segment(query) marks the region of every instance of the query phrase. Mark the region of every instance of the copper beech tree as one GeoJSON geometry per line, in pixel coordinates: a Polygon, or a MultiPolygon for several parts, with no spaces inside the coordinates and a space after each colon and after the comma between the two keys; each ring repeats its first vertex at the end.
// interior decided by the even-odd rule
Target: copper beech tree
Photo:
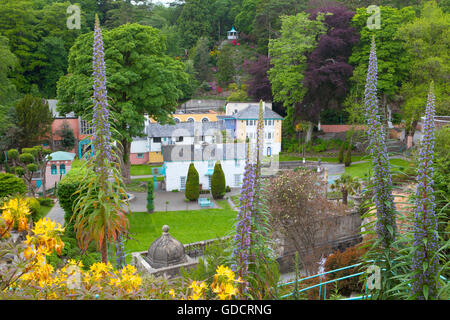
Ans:
{"type": "Polygon", "coordinates": [[[284,236],[287,243],[293,246],[294,250],[298,252],[304,271],[309,275],[317,272],[318,264],[322,255],[328,253],[330,241],[333,237],[338,223],[337,217],[344,215],[346,206],[327,200],[325,190],[326,186],[320,175],[310,169],[301,169],[292,171],[286,171],[273,178],[267,183],[264,191],[268,209],[271,214],[272,224],[276,231],[284,236]]]}

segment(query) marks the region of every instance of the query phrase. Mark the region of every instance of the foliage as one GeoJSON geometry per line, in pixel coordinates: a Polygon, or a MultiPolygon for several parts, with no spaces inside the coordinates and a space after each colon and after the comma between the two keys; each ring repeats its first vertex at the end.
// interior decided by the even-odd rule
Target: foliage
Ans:
{"type": "Polygon", "coordinates": [[[188,170],[186,183],[185,190],[185,198],[191,201],[196,201],[199,197],[199,175],[193,163],[191,163],[188,170]]]}
{"type": "Polygon", "coordinates": [[[233,101],[242,102],[247,101],[249,100],[247,94],[247,89],[245,84],[242,84],[239,88],[236,83],[231,83],[229,86],[229,90],[231,91],[227,99],[227,101],[233,101]]]}
{"type": "Polygon", "coordinates": [[[8,173],[0,173],[0,198],[11,196],[17,194],[25,194],[27,190],[27,188],[25,182],[21,179],[12,174],[8,173]]]}
{"type": "Polygon", "coordinates": [[[233,81],[234,76],[236,72],[235,67],[235,48],[231,45],[224,45],[221,50],[218,56],[217,65],[217,76],[218,82],[220,86],[225,87],[231,82],[233,81]]]}
{"type": "Polygon", "coordinates": [[[225,175],[222,169],[222,167],[219,161],[217,161],[214,167],[214,170],[211,179],[211,193],[214,199],[222,199],[224,196],[226,192],[225,191],[226,186],[225,175]]]}
{"type": "Polygon", "coordinates": [[[190,56],[193,63],[193,67],[195,71],[195,79],[201,82],[209,80],[210,68],[210,39],[206,37],[202,37],[197,40],[195,47],[192,50],[190,56]]]}
{"type": "Polygon", "coordinates": [[[325,234],[331,231],[334,226],[331,217],[343,214],[344,210],[343,206],[339,204],[330,202],[326,199],[324,191],[324,183],[320,177],[313,171],[305,169],[293,171],[284,172],[276,177],[271,178],[264,191],[268,209],[271,214],[271,225],[287,237],[299,254],[304,269],[309,275],[314,274],[317,270],[317,262],[324,253],[327,248],[318,245],[321,241],[319,230],[325,234]]]}
{"type": "MultiPolygon", "coordinates": [[[[184,95],[181,89],[182,85],[187,83],[189,77],[184,71],[184,64],[166,55],[166,50],[164,38],[158,30],[148,26],[143,26],[136,24],[127,24],[111,30],[104,30],[105,62],[108,72],[108,98],[113,102],[110,106],[110,112],[114,115],[113,130],[113,137],[121,142],[122,168],[122,173],[127,183],[129,178],[129,157],[132,138],[141,135],[144,129],[144,113],[162,123],[169,121],[169,113],[173,112],[178,99],[184,95]]],[[[92,78],[92,53],[93,33],[81,35],[69,52],[68,74],[60,79],[58,83],[58,98],[61,112],[66,113],[73,111],[88,120],[92,119],[92,102],[91,98],[93,93],[92,78]]]]}
{"type": "Polygon", "coordinates": [[[212,0],[187,0],[182,8],[180,15],[178,18],[177,23],[180,32],[183,36],[183,47],[187,49],[191,48],[200,37],[207,36],[212,33],[212,28],[211,23],[214,16],[212,13],[212,0]]]}
{"type": "MultiPolygon", "coordinates": [[[[361,258],[367,250],[364,244],[360,244],[355,246],[347,248],[342,252],[338,250],[327,257],[325,264],[325,272],[337,269],[342,268],[355,264],[359,263],[361,258]]],[[[341,280],[337,283],[339,293],[346,296],[350,296],[351,293],[356,292],[362,293],[362,287],[363,287],[361,282],[360,277],[352,277],[347,279],[341,280]]],[[[359,272],[359,267],[355,267],[344,270],[332,273],[327,276],[327,280],[335,279],[347,276],[359,272]]]]}
{"type": "Polygon", "coordinates": [[[25,147],[29,147],[40,144],[48,139],[47,135],[49,134],[51,124],[53,120],[53,116],[46,102],[42,99],[28,94],[16,104],[15,109],[17,120],[16,126],[20,129],[18,136],[18,146],[22,148],[25,147]]]}
{"type": "Polygon", "coordinates": [[[256,61],[244,60],[243,68],[250,76],[249,80],[246,82],[247,88],[247,92],[248,96],[252,97],[258,100],[262,99],[264,101],[273,101],[272,88],[268,76],[268,71],[270,68],[270,58],[264,55],[258,55],[256,61]]]}
{"type": "Polygon", "coordinates": [[[424,106],[423,102],[426,98],[428,88],[427,87],[430,81],[434,81],[434,90],[436,97],[436,115],[446,115],[450,114],[449,94],[448,75],[450,71],[450,66],[448,61],[450,61],[449,52],[450,13],[444,13],[437,5],[435,1],[427,1],[421,10],[420,17],[401,26],[398,31],[398,38],[404,41],[404,45],[408,53],[412,57],[410,66],[411,74],[408,80],[403,83],[400,92],[404,99],[404,103],[402,106],[403,115],[406,121],[407,129],[409,135],[413,135],[417,124],[424,112],[424,106]]]}
{"type": "Polygon", "coordinates": [[[67,122],[63,122],[61,129],[56,132],[62,139],[61,142],[61,147],[66,151],[72,150],[74,148],[76,140],[73,132],[67,122]]]}
{"type": "Polygon", "coordinates": [[[351,165],[352,159],[351,153],[352,149],[352,147],[350,143],[347,148],[344,161],[345,167],[349,167],[351,165]]]}
{"type": "Polygon", "coordinates": [[[26,203],[30,210],[30,215],[33,221],[35,222],[42,218],[41,207],[40,203],[37,198],[28,197],[30,198],[26,198],[26,203]]]}
{"type": "Polygon", "coordinates": [[[342,195],[343,204],[347,205],[347,201],[348,195],[353,195],[358,194],[361,188],[361,184],[360,180],[349,175],[345,173],[335,180],[333,184],[330,186],[331,190],[337,190],[341,191],[342,195]]]}
{"type": "Polygon", "coordinates": [[[297,114],[309,119],[317,119],[322,110],[338,110],[349,89],[348,79],[352,76],[353,68],[347,61],[352,53],[352,47],[359,42],[359,35],[355,27],[349,25],[355,13],[341,6],[335,6],[333,7],[322,7],[318,9],[312,10],[310,18],[314,20],[318,17],[319,13],[324,13],[324,18],[323,23],[328,30],[326,34],[321,35],[317,46],[308,57],[307,66],[303,82],[307,90],[302,102],[302,106],[297,108],[297,114]]]}
{"type": "Polygon", "coordinates": [[[147,184],[147,211],[148,213],[152,213],[154,210],[154,185],[153,181],[148,181],[147,184]]]}
{"type": "Polygon", "coordinates": [[[10,102],[11,98],[15,96],[16,90],[15,85],[14,85],[10,76],[14,69],[18,64],[19,62],[16,56],[10,51],[8,38],[0,36],[0,105],[5,104],[10,102]]]}

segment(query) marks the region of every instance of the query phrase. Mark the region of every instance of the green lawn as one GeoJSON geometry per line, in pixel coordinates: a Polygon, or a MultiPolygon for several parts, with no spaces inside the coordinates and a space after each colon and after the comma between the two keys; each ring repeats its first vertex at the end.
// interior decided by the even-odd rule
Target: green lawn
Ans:
{"type": "MultiPolygon", "coordinates": [[[[318,158],[320,158],[322,162],[325,162],[338,163],[338,158],[336,157],[306,157],[304,158],[308,161],[318,161],[318,158]]],[[[300,157],[287,154],[280,154],[279,160],[280,162],[289,161],[302,161],[304,157],[300,157]]],[[[358,161],[362,160],[365,156],[355,155],[356,156],[352,156],[352,161],[358,161]]]]}
{"type": "Polygon", "coordinates": [[[41,213],[42,217],[45,217],[51,209],[54,206],[47,207],[49,206],[41,206],[41,213]]]}
{"type": "MultiPolygon", "coordinates": [[[[355,164],[351,164],[351,166],[345,168],[345,173],[347,173],[352,176],[357,177],[362,177],[367,173],[372,170],[372,165],[370,161],[355,164]]],[[[391,159],[390,161],[391,167],[391,171],[403,171],[409,166],[411,162],[401,159],[391,159]]]]}
{"type": "MultiPolygon", "coordinates": [[[[127,261],[131,261],[131,252],[146,251],[154,240],[161,236],[162,232],[162,226],[166,224],[170,227],[169,233],[184,244],[225,236],[234,231],[234,225],[237,212],[232,210],[229,207],[225,209],[208,209],[185,211],[155,212],[151,214],[144,212],[134,212],[129,217],[131,237],[136,240],[128,240],[125,246],[127,257],[127,261]]],[[[226,207],[227,204],[222,207],[226,207]]]]}
{"type": "Polygon", "coordinates": [[[151,175],[152,173],[152,168],[161,167],[159,166],[153,166],[142,164],[140,165],[131,165],[130,171],[130,175],[132,176],[143,175],[151,175]]]}

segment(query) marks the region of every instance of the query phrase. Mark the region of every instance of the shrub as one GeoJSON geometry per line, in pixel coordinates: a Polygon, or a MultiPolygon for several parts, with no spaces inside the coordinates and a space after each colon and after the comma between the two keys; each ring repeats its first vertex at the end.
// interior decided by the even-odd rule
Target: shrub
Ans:
{"type": "Polygon", "coordinates": [[[27,203],[30,209],[31,215],[33,222],[35,222],[42,218],[41,207],[40,203],[38,200],[38,199],[30,197],[31,198],[26,198],[27,203]]]}
{"type": "Polygon", "coordinates": [[[227,185],[225,191],[228,192],[226,193],[231,192],[231,188],[227,185]]]}
{"type": "Polygon", "coordinates": [[[41,206],[45,206],[49,207],[53,205],[53,200],[50,198],[40,198],[36,199],[38,200],[41,206]]]}
{"type": "Polygon", "coordinates": [[[346,152],[344,161],[345,167],[349,167],[350,166],[352,161],[351,158],[351,151],[352,147],[351,144],[349,144],[346,152]]]}
{"type": "Polygon", "coordinates": [[[73,214],[72,210],[74,203],[78,196],[78,194],[74,195],[75,192],[80,189],[82,183],[82,179],[86,172],[86,169],[76,168],[72,168],[66,175],[58,184],[56,193],[59,200],[59,203],[65,212],[64,218],[65,220],[66,232],[73,231],[73,220],[71,223],[70,221],[73,214]]]}
{"type": "Polygon", "coordinates": [[[196,201],[199,197],[199,175],[193,163],[191,163],[188,170],[187,179],[185,189],[185,198],[191,201],[196,201]]]}
{"type": "MultiPolygon", "coordinates": [[[[328,256],[325,265],[325,271],[333,270],[349,266],[355,264],[359,263],[361,258],[365,253],[368,249],[363,247],[363,244],[359,244],[352,247],[347,248],[345,251],[341,252],[339,250],[332,254],[328,256]]],[[[349,296],[353,292],[361,292],[362,286],[362,282],[359,277],[354,277],[345,279],[338,282],[338,288],[340,293],[344,295],[349,296]]],[[[344,270],[333,273],[327,275],[328,279],[335,279],[353,274],[358,272],[358,267],[348,269],[344,270]]]]}
{"type": "Polygon", "coordinates": [[[27,190],[27,188],[25,182],[21,179],[14,175],[9,173],[0,173],[0,198],[9,196],[17,194],[25,194],[27,190]]]}
{"type": "Polygon", "coordinates": [[[344,161],[344,152],[346,143],[344,142],[343,142],[340,147],[339,149],[338,158],[339,163],[343,163],[344,161]]]}
{"type": "Polygon", "coordinates": [[[225,190],[226,185],[225,176],[220,163],[221,162],[217,161],[214,168],[214,171],[211,178],[211,193],[214,199],[222,199],[226,193],[225,190]]]}
{"type": "Polygon", "coordinates": [[[150,213],[154,211],[154,188],[153,181],[148,181],[147,184],[147,212],[150,213]]]}

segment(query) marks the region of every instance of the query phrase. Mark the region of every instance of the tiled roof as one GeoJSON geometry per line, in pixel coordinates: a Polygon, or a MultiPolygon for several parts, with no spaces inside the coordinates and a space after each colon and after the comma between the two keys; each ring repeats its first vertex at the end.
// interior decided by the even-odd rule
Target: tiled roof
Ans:
{"type": "MultiPolygon", "coordinates": [[[[258,119],[259,113],[259,105],[251,105],[251,103],[248,107],[240,111],[235,114],[230,116],[231,117],[241,120],[244,119],[258,119]]],[[[264,119],[272,119],[281,120],[284,118],[269,108],[265,106],[264,115],[264,119]]]]}
{"type": "Polygon", "coordinates": [[[162,152],[164,161],[192,161],[221,160],[244,159],[246,158],[246,143],[229,143],[227,144],[189,145],[166,145],[162,146],[162,152]]]}
{"type": "Polygon", "coordinates": [[[220,121],[216,121],[212,122],[208,122],[202,123],[198,122],[192,123],[188,122],[184,122],[178,123],[174,125],[166,124],[168,125],[163,125],[156,123],[152,123],[147,126],[146,131],[148,137],[179,137],[181,136],[186,137],[188,136],[193,137],[196,131],[198,136],[205,135],[214,135],[218,131],[225,130],[224,124],[220,121]]]}

